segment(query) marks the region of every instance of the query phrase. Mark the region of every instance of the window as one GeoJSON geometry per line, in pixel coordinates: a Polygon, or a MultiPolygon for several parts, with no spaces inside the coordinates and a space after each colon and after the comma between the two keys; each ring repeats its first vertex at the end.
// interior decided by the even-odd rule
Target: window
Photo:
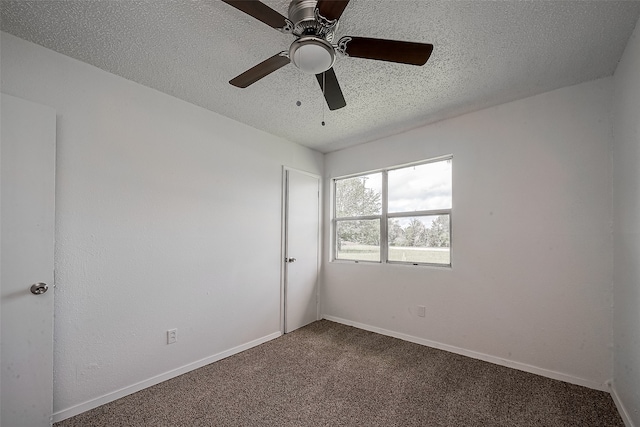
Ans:
{"type": "Polygon", "coordinates": [[[381,261],[380,245],[381,241],[382,195],[382,173],[366,175],[343,179],[335,180],[335,214],[336,220],[335,224],[336,236],[336,259],[371,261],[381,261]]]}
{"type": "Polygon", "coordinates": [[[334,260],[341,260],[436,265],[451,265],[452,157],[447,157],[419,164],[389,169],[374,173],[334,180],[334,260]]]}

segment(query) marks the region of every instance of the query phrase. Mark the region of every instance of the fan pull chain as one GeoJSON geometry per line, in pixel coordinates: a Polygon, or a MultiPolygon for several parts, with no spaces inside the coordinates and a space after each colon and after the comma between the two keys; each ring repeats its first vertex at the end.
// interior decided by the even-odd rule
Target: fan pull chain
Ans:
{"type": "Polygon", "coordinates": [[[322,123],[321,121],[322,126],[325,126],[325,108],[326,98],[325,94],[326,86],[325,75],[326,77],[326,72],[327,71],[323,72],[323,83],[322,87],[323,91],[322,110],[322,123]]]}
{"type": "Polygon", "coordinates": [[[298,101],[297,99],[296,104],[299,108],[302,104],[300,100],[301,92],[301,80],[302,80],[300,72],[299,74],[298,79],[297,89],[298,95],[298,101]]]}

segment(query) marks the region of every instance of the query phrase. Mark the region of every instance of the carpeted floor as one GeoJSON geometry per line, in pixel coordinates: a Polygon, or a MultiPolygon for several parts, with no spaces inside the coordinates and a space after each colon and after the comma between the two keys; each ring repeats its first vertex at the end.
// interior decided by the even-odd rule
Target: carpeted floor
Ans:
{"type": "Polygon", "coordinates": [[[56,427],[185,426],[399,426],[582,426],[624,426],[609,394],[465,357],[323,320],[264,344],[58,423],[56,427]]]}

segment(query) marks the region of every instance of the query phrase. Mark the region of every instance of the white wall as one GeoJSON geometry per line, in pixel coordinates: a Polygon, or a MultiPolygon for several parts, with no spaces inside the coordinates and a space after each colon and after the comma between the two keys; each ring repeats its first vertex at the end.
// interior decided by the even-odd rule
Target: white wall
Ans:
{"type": "Polygon", "coordinates": [[[640,425],[640,228],[640,25],[638,25],[629,41],[622,59],[614,75],[614,103],[613,107],[614,127],[613,162],[614,264],[614,315],[613,319],[614,335],[614,391],[618,405],[627,418],[628,425],[640,425]]]}
{"type": "MultiPolygon", "coordinates": [[[[323,311],[325,317],[356,325],[595,388],[606,389],[605,382],[611,378],[611,320],[612,235],[610,146],[612,138],[610,115],[612,80],[606,78],[491,108],[348,149],[325,155],[325,214],[328,221],[330,178],[453,153],[453,265],[452,269],[395,265],[331,263],[324,264],[323,311]],[[426,318],[417,317],[416,305],[426,305],[426,318]]],[[[329,257],[329,245],[325,246],[325,260],[329,257]]]]}
{"type": "Polygon", "coordinates": [[[321,175],[324,157],[317,153],[4,33],[1,34],[2,92],[53,107],[57,112],[56,254],[55,361],[54,411],[58,420],[177,373],[178,368],[261,339],[273,338],[280,330],[281,166],[286,165],[321,175]],[[166,329],[178,328],[178,344],[166,345],[166,329]]]}

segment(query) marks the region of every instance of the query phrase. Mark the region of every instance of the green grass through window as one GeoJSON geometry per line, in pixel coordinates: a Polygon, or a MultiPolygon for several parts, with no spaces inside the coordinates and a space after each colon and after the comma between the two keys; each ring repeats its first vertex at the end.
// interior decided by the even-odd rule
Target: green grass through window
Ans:
{"type": "MultiPolygon", "coordinates": [[[[410,247],[389,247],[389,261],[396,261],[412,263],[450,264],[450,248],[432,248],[410,247]]],[[[337,259],[342,260],[380,261],[379,246],[346,244],[338,251],[337,259]]]]}

